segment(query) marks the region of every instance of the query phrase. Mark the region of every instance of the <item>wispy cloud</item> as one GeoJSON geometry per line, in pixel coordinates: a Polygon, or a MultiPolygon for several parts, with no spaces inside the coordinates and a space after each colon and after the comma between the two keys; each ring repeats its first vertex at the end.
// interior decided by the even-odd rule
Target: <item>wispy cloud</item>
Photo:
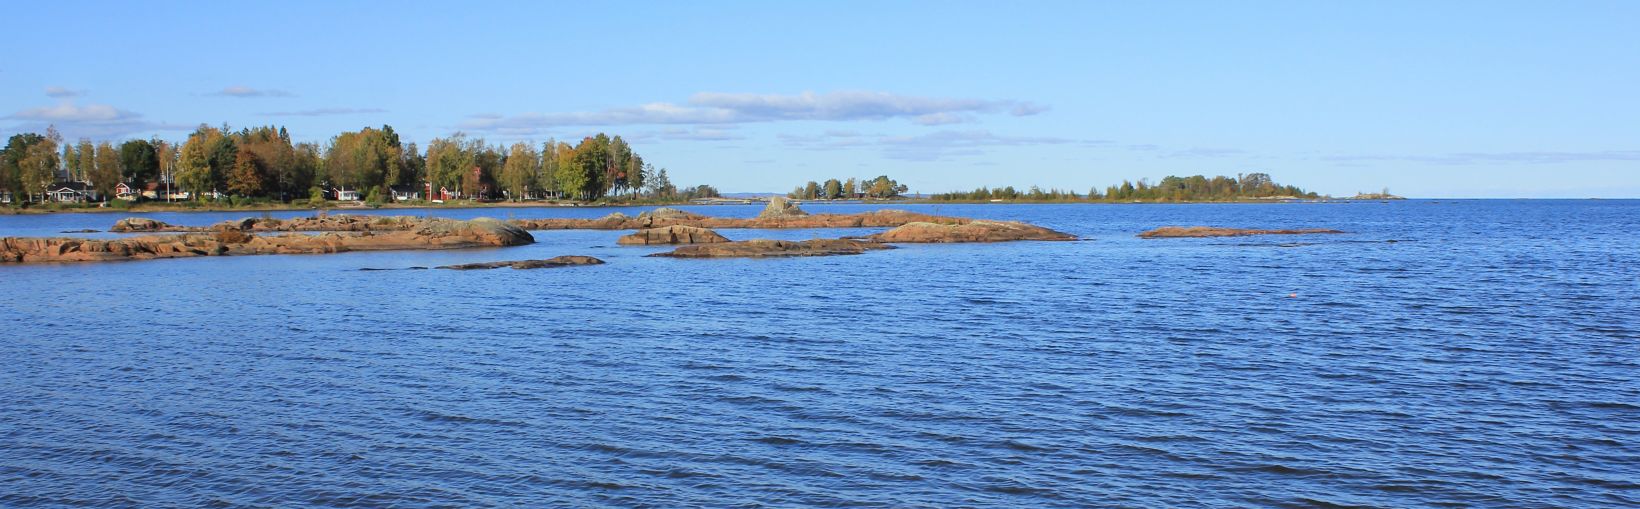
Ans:
{"type": "Polygon", "coordinates": [[[926,125],[937,125],[968,121],[982,114],[1035,115],[1047,110],[1046,106],[1020,101],[920,97],[868,91],[846,91],[825,93],[806,92],[794,95],[702,92],[691,96],[685,104],[661,102],[586,112],[526,113],[498,118],[473,116],[460,127],[474,130],[517,131],[564,126],[695,124],[700,125],[790,121],[853,121],[904,118],[926,125]]]}
{"type": "Polygon", "coordinates": [[[265,112],[258,114],[265,116],[302,116],[306,117],[327,116],[353,115],[362,114],[374,114],[385,113],[386,110],[378,108],[320,108],[307,110],[289,111],[265,112]]]}
{"type": "Polygon", "coordinates": [[[244,86],[229,86],[218,91],[207,94],[212,96],[242,98],[283,97],[293,97],[296,95],[285,90],[271,89],[260,89],[244,86]]]}
{"type": "Polygon", "coordinates": [[[729,129],[717,128],[696,128],[665,129],[656,131],[637,133],[632,136],[634,141],[647,139],[668,140],[713,141],[730,141],[743,139],[746,137],[733,133],[729,129]]]}
{"type": "Polygon", "coordinates": [[[76,90],[58,86],[49,86],[45,88],[45,94],[50,97],[57,98],[69,98],[78,97],[83,95],[87,92],[84,90],[76,90]]]}
{"type": "Polygon", "coordinates": [[[1462,152],[1432,155],[1341,155],[1320,157],[1321,160],[1347,164],[1372,162],[1399,161],[1446,165],[1462,165],[1495,163],[1520,164],[1558,164],[1580,162],[1640,161],[1640,150],[1605,150],[1603,151],[1534,151],[1512,152],[1462,152]]]}
{"type": "MultiPolygon", "coordinates": [[[[1223,157],[1244,156],[1248,154],[1245,150],[1229,148],[1194,148],[1175,150],[1163,154],[1162,157],[1173,158],[1212,158],[1223,157]]],[[[1155,150],[1154,145],[1147,145],[1145,151],[1155,150]]]]}

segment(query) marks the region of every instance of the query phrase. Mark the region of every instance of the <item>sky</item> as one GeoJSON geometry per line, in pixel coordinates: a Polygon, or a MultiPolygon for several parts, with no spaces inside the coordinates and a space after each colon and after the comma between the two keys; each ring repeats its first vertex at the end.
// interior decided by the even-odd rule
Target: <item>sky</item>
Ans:
{"type": "Polygon", "coordinates": [[[0,30],[0,137],[55,126],[69,139],[184,138],[196,125],[284,125],[296,140],[324,143],[340,132],[386,124],[418,144],[459,132],[495,143],[577,139],[599,131],[621,136],[679,185],[713,184],[725,192],[783,192],[810,180],[887,175],[923,193],[1006,185],[1085,190],[1131,179],[1267,172],[1279,182],[1338,197],[1383,189],[1410,197],[1640,198],[1640,2],[1312,2],[354,2],[85,2],[69,1],[9,5],[0,30]]]}

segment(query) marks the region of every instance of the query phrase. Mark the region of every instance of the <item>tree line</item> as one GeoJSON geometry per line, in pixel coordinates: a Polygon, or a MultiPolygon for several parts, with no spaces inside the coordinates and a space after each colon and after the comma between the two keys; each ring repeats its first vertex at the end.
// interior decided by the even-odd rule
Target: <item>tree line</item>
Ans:
{"type": "Polygon", "coordinates": [[[608,197],[696,198],[717,196],[717,189],[705,185],[680,189],[672,183],[666,170],[646,162],[623,138],[600,133],[571,144],[551,139],[540,145],[521,142],[504,147],[459,133],[430,141],[424,152],[414,143],[404,143],[391,126],[343,132],[325,144],[293,142],[284,127],[262,126],[238,129],[200,125],[180,145],[159,139],[66,143],[53,127],[44,134],[22,133],[11,136],[0,150],[0,190],[14,193],[24,200],[46,193],[53,183],[63,180],[89,183],[99,196],[111,196],[121,182],[137,188],[155,182],[171,183],[196,198],[231,196],[285,201],[322,198],[334,190],[353,190],[368,201],[385,201],[393,186],[413,186],[421,193],[430,185],[435,198],[446,192],[462,197],[515,200],[546,198],[596,200],[608,197]]]}
{"type": "Polygon", "coordinates": [[[885,199],[899,196],[907,191],[908,187],[884,175],[873,179],[861,179],[849,178],[845,180],[829,179],[823,182],[810,181],[788,193],[788,198],[809,200],[826,199],[853,199],[868,198],[885,199]]]}
{"type": "Polygon", "coordinates": [[[1056,189],[1044,190],[1034,186],[1025,191],[1020,191],[1011,186],[996,188],[983,187],[967,192],[959,191],[929,195],[930,200],[950,201],[1028,200],[1033,201],[1151,201],[1162,202],[1201,201],[1233,201],[1246,199],[1319,198],[1318,194],[1294,186],[1277,184],[1267,173],[1248,173],[1233,177],[1223,176],[1208,177],[1197,175],[1185,177],[1168,176],[1153,185],[1146,178],[1135,182],[1124,180],[1121,184],[1108,186],[1103,191],[1093,187],[1085,195],[1070,191],[1056,189]]]}

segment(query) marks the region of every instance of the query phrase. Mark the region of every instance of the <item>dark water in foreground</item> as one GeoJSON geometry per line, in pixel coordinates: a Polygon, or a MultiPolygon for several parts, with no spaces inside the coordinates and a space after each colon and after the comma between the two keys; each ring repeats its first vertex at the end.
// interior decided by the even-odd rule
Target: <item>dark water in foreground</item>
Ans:
{"type": "MultiPolygon", "coordinates": [[[[1634,507],[1640,497],[1640,201],[1444,201],[1404,203],[1162,206],[1002,205],[906,207],[954,215],[1025,220],[1095,239],[1091,242],[913,246],[850,257],[779,260],[679,260],[642,257],[660,249],[615,247],[616,232],[538,232],[535,246],[460,251],[220,258],[48,266],[1,266],[0,505],[7,506],[929,506],[1518,506],[1634,507]],[[1349,235],[1277,238],[1138,240],[1132,234],[1164,224],[1340,228],[1349,235]],[[608,265],[544,270],[362,272],[358,269],[565,256],[597,255],[608,265]]],[[[118,215],[0,216],[0,235],[49,235],[63,229],[107,228],[118,215]]],[[[860,230],[724,231],[733,239],[830,237],[860,230]]],[[[441,215],[602,215],[610,210],[492,209],[441,215]]],[[[169,222],[200,224],[243,214],[152,214],[169,222]]],[[[699,207],[710,215],[751,215],[756,207],[699,207]]]]}

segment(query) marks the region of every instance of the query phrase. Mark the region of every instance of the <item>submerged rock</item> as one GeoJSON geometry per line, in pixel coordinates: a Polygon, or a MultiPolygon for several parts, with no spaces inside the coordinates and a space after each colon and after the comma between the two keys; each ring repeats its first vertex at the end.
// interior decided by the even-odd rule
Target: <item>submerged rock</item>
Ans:
{"type": "Polygon", "coordinates": [[[512,246],[533,243],[533,237],[521,228],[491,219],[476,219],[471,221],[435,220],[424,222],[414,230],[382,232],[330,232],[318,234],[255,235],[234,229],[226,229],[207,234],[200,233],[101,240],[70,238],[0,238],[0,262],[70,262],[136,260],[206,256],[333,253],[354,251],[433,249],[512,246]]]}
{"type": "Polygon", "coordinates": [[[709,229],[689,226],[676,225],[660,228],[646,229],[618,238],[617,245],[655,245],[720,243],[729,242],[727,238],[709,229]]]}
{"type": "Polygon", "coordinates": [[[786,199],[785,197],[775,196],[770,201],[763,211],[757,217],[761,219],[799,217],[808,215],[808,213],[802,210],[794,203],[786,199]]]}
{"type": "Polygon", "coordinates": [[[872,250],[890,249],[894,247],[876,242],[846,239],[817,239],[796,241],[758,239],[745,241],[684,246],[669,252],[653,254],[649,256],[688,258],[781,257],[851,255],[860,254],[872,250]]]}
{"type": "Polygon", "coordinates": [[[569,255],[540,260],[500,261],[439,266],[438,269],[461,270],[483,270],[507,267],[515,269],[528,269],[605,264],[602,260],[594,257],[575,255],[569,255]]]}
{"type": "Polygon", "coordinates": [[[1074,236],[1042,227],[1016,222],[974,221],[962,224],[939,224],[923,222],[912,222],[869,237],[874,241],[893,243],[943,243],[1020,241],[1024,240],[1055,241],[1077,240],[1074,236]]]}
{"type": "Polygon", "coordinates": [[[1346,232],[1330,229],[1250,229],[1215,227],[1199,226],[1181,227],[1177,226],[1166,226],[1137,234],[1141,238],[1188,238],[1231,237],[1261,235],[1292,235],[1315,234],[1341,234],[1346,232]]]}

